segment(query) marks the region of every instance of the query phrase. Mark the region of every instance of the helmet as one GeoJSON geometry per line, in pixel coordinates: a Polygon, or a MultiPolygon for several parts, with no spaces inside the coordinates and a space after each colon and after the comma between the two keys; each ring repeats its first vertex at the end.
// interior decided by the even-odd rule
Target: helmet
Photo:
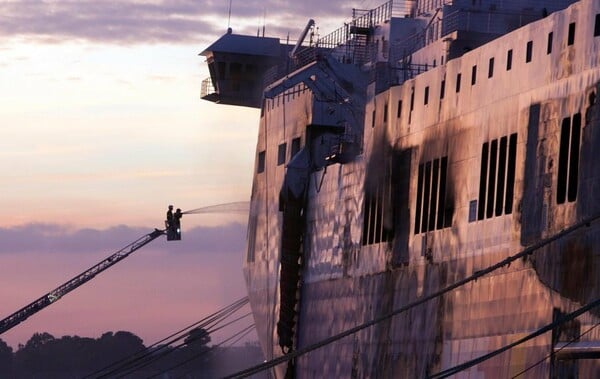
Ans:
{"type": "Polygon", "coordinates": [[[173,205],[169,205],[168,208],[172,210],[173,209],[173,205]]]}

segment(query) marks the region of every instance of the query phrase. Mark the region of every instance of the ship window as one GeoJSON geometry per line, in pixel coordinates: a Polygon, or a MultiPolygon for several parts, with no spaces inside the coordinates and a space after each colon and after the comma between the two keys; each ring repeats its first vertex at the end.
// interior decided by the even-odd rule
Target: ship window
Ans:
{"type": "Polygon", "coordinates": [[[299,137],[292,139],[291,144],[291,152],[290,157],[293,157],[300,151],[301,147],[301,138],[299,137]]]}
{"type": "Polygon", "coordinates": [[[579,155],[581,128],[581,114],[577,113],[572,117],[563,118],[561,128],[557,182],[557,203],[562,205],[566,201],[572,202],[576,200],[578,181],[579,155]]]}
{"type": "Polygon", "coordinates": [[[487,142],[482,145],[482,154],[480,174],[479,197],[477,205],[477,219],[480,220],[512,213],[514,188],[517,134],[515,133],[507,136],[487,142]]]}
{"type": "Polygon", "coordinates": [[[445,80],[443,80],[441,81],[440,94],[440,99],[443,99],[445,95],[445,80]]]}
{"type": "Polygon", "coordinates": [[[564,118],[562,122],[561,131],[559,153],[559,158],[557,182],[557,204],[563,204],[566,199],[566,180],[568,168],[568,149],[570,130],[570,117],[568,118],[564,118]]]}
{"type": "Polygon", "coordinates": [[[429,86],[426,86],[424,90],[424,105],[426,105],[428,104],[429,94],[429,86]]]}
{"type": "Polygon", "coordinates": [[[516,160],[517,134],[515,133],[510,135],[509,141],[508,158],[508,163],[506,181],[506,188],[505,209],[504,214],[511,214],[513,207],[514,184],[515,180],[516,160]]]}
{"type": "Polygon", "coordinates": [[[526,47],[526,63],[528,63],[532,61],[533,45],[533,41],[528,41],[526,47]]]}
{"type": "Polygon", "coordinates": [[[424,177],[423,198],[422,215],[421,232],[427,231],[428,222],[430,206],[431,192],[431,162],[427,162],[424,166],[424,177]]]}
{"type": "Polygon", "coordinates": [[[511,49],[507,51],[507,58],[506,69],[507,71],[511,70],[512,66],[512,56],[513,50],[511,49]]]}
{"type": "Polygon", "coordinates": [[[477,66],[475,65],[473,66],[472,67],[472,72],[471,81],[471,85],[475,85],[476,84],[477,70],[477,66]]]}
{"type": "Polygon", "coordinates": [[[421,228],[421,224],[422,198],[423,187],[424,169],[424,165],[420,164],[418,169],[416,203],[415,213],[414,234],[419,234],[421,228]]]}
{"type": "Polygon", "coordinates": [[[285,163],[286,157],[286,153],[287,143],[283,143],[278,146],[278,154],[277,165],[281,165],[285,163]]]}
{"type": "Polygon", "coordinates": [[[576,200],[578,183],[579,155],[581,128],[581,114],[578,113],[573,116],[571,135],[571,139],[569,159],[569,172],[568,191],[567,198],[570,203],[576,200]]]}
{"type": "Polygon", "coordinates": [[[397,114],[397,118],[400,118],[401,117],[402,105],[402,100],[399,100],[398,103],[397,114]]]}
{"type": "Polygon", "coordinates": [[[383,118],[383,122],[386,123],[388,118],[388,105],[389,104],[385,103],[384,108],[383,118]]]}
{"type": "Polygon", "coordinates": [[[256,72],[257,70],[257,65],[253,64],[247,64],[245,67],[245,71],[248,73],[252,74],[256,72]]]}
{"type": "Polygon", "coordinates": [[[551,54],[552,50],[553,38],[553,32],[551,32],[548,34],[547,49],[547,54],[551,54]]]}
{"type": "Polygon", "coordinates": [[[255,253],[256,237],[257,221],[257,217],[258,216],[254,215],[249,218],[248,229],[248,241],[247,262],[251,263],[255,261],[255,253]]]}
{"type": "Polygon", "coordinates": [[[415,226],[414,233],[417,234],[440,229],[451,226],[451,214],[448,210],[446,199],[448,157],[443,157],[419,165],[418,174],[415,220],[415,226]]]}
{"type": "Polygon", "coordinates": [[[594,34],[595,38],[596,36],[600,36],[600,14],[596,14],[595,19],[594,34]]]}
{"type": "Polygon", "coordinates": [[[411,90],[410,105],[408,121],[409,125],[410,124],[412,119],[412,112],[414,108],[414,102],[415,92],[413,87],[411,90]]]}
{"type": "Polygon", "coordinates": [[[391,241],[393,237],[393,225],[388,221],[391,219],[392,201],[391,178],[391,165],[388,165],[386,172],[381,178],[379,184],[374,188],[365,190],[363,224],[362,245],[368,245],[391,241]]]}
{"type": "Polygon", "coordinates": [[[469,203],[469,214],[468,218],[469,222],[472,222],[477,221],[477,200],[471,200],[469,203]]]}
{"type": "Polygon", "coordinates": [[[502,215],[504,208],[504,193],[506,173],[507,139],[506,135],[500,139],[499,149],[498,164],[498,175],[496,193],[496,199],[495,216],[499,216],[502,215]]]}
{"type": "Polygon", "coordinates": [[[493,57],[489,59],[488,74],[488,78],[492,78],[494,73],[494,59],[493,57]]]}
{"type": "Polygon", "coordinates": [[[568,45],[570,46],[574,44],[575,38],[575,31],[576,23],[571,23],[569,24],[568,35],[568,45]]]}
{"type": "Polygon", "coordinates": [[[265,151],[261,151],[258,155],[257,169],[257,173],[261,173],[265,171],[265,151]]]}
{"type": "Polygon", "coordinates": [[[456,83],[456,91],[457,93],[460,92],[461,80],[461,74],[459,74],[461,73],[457,74],[456,83]]]}
{"type": "Polygon", "coordinates": [[[490,154],[488,174],[487,199],[486,217],[490,219],[493,215],[493,211],[495,190],[496,177],[497,157],[498,140],[493,140],[490,145],[490,154]]]}
{"type": "Polygon", "coordinates": [[[485,199],[486,188],[485,183],[486,183],[488,163],[489,153],[489,145],[487,142],[482,145],[482,156],[480,174],[479,200],[478,203],[478,220],[482,220],[484,217],[485,207],[485,203],[484,199],[485,199]]]}
{"type": "Polygon", "coordinates": [[[372,128],[376,127],[375,126],[375,121],[376,113],[375,108],[372,112],[372,128]]]}
{"type": "Polygon", "coordinates": [[[446,201],[447,168],[448,162],[447,156],[441,159],[440,174],[440,181],[438,206],[437,223],[437,229],[440,229],[451,226],[452,216],[452,207],[447,206],[446,201]]]}

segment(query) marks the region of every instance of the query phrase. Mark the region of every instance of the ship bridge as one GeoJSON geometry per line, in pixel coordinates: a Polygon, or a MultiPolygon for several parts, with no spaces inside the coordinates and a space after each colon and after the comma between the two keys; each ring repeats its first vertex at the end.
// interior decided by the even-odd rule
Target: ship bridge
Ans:
{"type": "Polygon", "coordinates": [[[260,108],[265,75],[271,69],[280,65],[284,60],[287,45],[280,45],[279,38],[259,37],[233,34],[230,28],[227,33],[198,55],[206,56],[210,77],[202,82],[201,98],[216,103],[260,108]]]}

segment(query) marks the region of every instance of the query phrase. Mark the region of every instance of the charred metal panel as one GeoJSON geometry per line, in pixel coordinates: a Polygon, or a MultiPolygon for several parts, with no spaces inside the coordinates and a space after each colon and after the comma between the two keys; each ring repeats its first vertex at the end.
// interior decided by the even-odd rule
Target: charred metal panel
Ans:
{"type": "MultiPolygon", "coordinates": [[[[319,377],[424,377],[426,373],[435,371],[441,361],[441,326],[441,320],[443,316],[443,301],[438,301],[416,308],[406,315],[401,315],[381,324],[301,357],[298,361],[298,378],[319,377]],[[347,360],[331,359],[339,356],[353,357],[347,360]],[[410,341],[416,336],[420,342],[416,344],[410,341]]],[[[321,340],[332,334],[338,333],[353,326],[387,313],[406,302],[416,298],[417,274],[406,268],[376,275],[341,279],[334,281],[321,281],[305,285],[304,295],[312,301],[304,306],[300,315],[307,329],[302,328],[299,345],[304,346],[321,340]],[[332,314],[331,309],[335,309],[337,317],[332,314]]],[[[444,280],[443,268],[431,268],[426,275],[427,291],[438,289],[444,280]]]]}
{"type": "Polygon", "coordinates": [[[392,251],[392,265],[408,264],[409,260],[408,247],[408,243],[410,235],[410,210],[409,201],[411,158],[413,153],[411,149],[407,149],[395,153],[393,158],[392,178],[394,219],[394,237],[392,251]]]}
{"type": "Polygon", "coordinates": [[[538,149],[539,137],[540,104],[535,104],[529,107],[529,118],[527,126],[527,138],[524,177],[529,179],[524,184],[524,190],[522,198],[521,211],[521,245],[526,246],[537,240],[541,237],[543,226],[542,220],[543,198],[540,194],[543,193],[543,174],[545,157],[541,156],[540,150],[538,149]]]}
{"type": "MultiPolygon", "coordinates": [[[[541,281],[561,295],[575,302],[586,303],[596,298],[600,287],[598,280],[598,273],[600,269],[600,239],[590,231],[586,230],[554,243],[543,249],[534,257],[534,266],[541,281]]],[[[600,310],[593,310],[595,314],[600,315],[600,310]]],[[[597,232],[598,228],[594,227],[593,229],[597,232]]]]}
{"type": "Polygon", "coordinates": [[[587,104],[585,106],[585,124],[582,135],[580,159],[580,168],[578,202],[578,213],[581,218],[586,218],[594,215],[600,213],[600,155],[597,150],[600,145],[600,107],[596,98],[598,93],[599,85],[597,84],[586,93],[587,104]]]}

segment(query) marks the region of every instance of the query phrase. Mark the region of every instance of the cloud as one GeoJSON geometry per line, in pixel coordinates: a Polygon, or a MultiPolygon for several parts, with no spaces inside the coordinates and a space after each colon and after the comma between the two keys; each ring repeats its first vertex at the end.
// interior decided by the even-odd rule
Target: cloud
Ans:
{"type": "MultiPolygon", "coordinates": [[[[132,227],[121,225],[103,229],[86,228],[82,229],[73,229],[64,225],[35,223],[0,229],[0,254],[32,252],[49,253],[84,253],[106,251],[107,256],[152,231],[146,228],[132,227]]],[[[158,241],[153,243],[152,248],[165,250],[175,254],[198,253],[223,254],[233,254],[237,256],[245,249],[246,230],[244,225],[236,223],[212,227],[196,227],[186,230],[184,225],[182,241],[167,242],[162,236],[158,241]]]]}
{"type": "Polygon", "coordinates": [[[0,12],[2,19],[0,26],[0,36],[22,36],[33,37],[50,42],[59,42],[73,39],[120,44],[174,42],[190,42],[202,40],[202,34],[213,31],[210,23],[203,19],[203,3],[195,1],[175,1],[143,2],[130,0],[82,1],[37,1],[24,0],[0,3],[0,12]]]}
{"type": "MultiPolygon", "coordinates": [[[[0,2],[0,38],[17,36],[33,38],[43,42],[51,42],[58,43],[67,40],[80,40],[116,44],[161,43],[206,43],[226,31],[229,1],[203,0],[158,0],[154,1],[126,0],[18,0],[0,2]]],[[[277,0],[249,1],[233,1],[231,23],[236,32],[254,34],[263,21],[267,24],[269,34],[283,38],[290,31],[293,38],[297,35],[309,17],[326,21],[340,18],[340,13],[350,16],[351,4],[341,5],[337,2],[277,0]]]]}

